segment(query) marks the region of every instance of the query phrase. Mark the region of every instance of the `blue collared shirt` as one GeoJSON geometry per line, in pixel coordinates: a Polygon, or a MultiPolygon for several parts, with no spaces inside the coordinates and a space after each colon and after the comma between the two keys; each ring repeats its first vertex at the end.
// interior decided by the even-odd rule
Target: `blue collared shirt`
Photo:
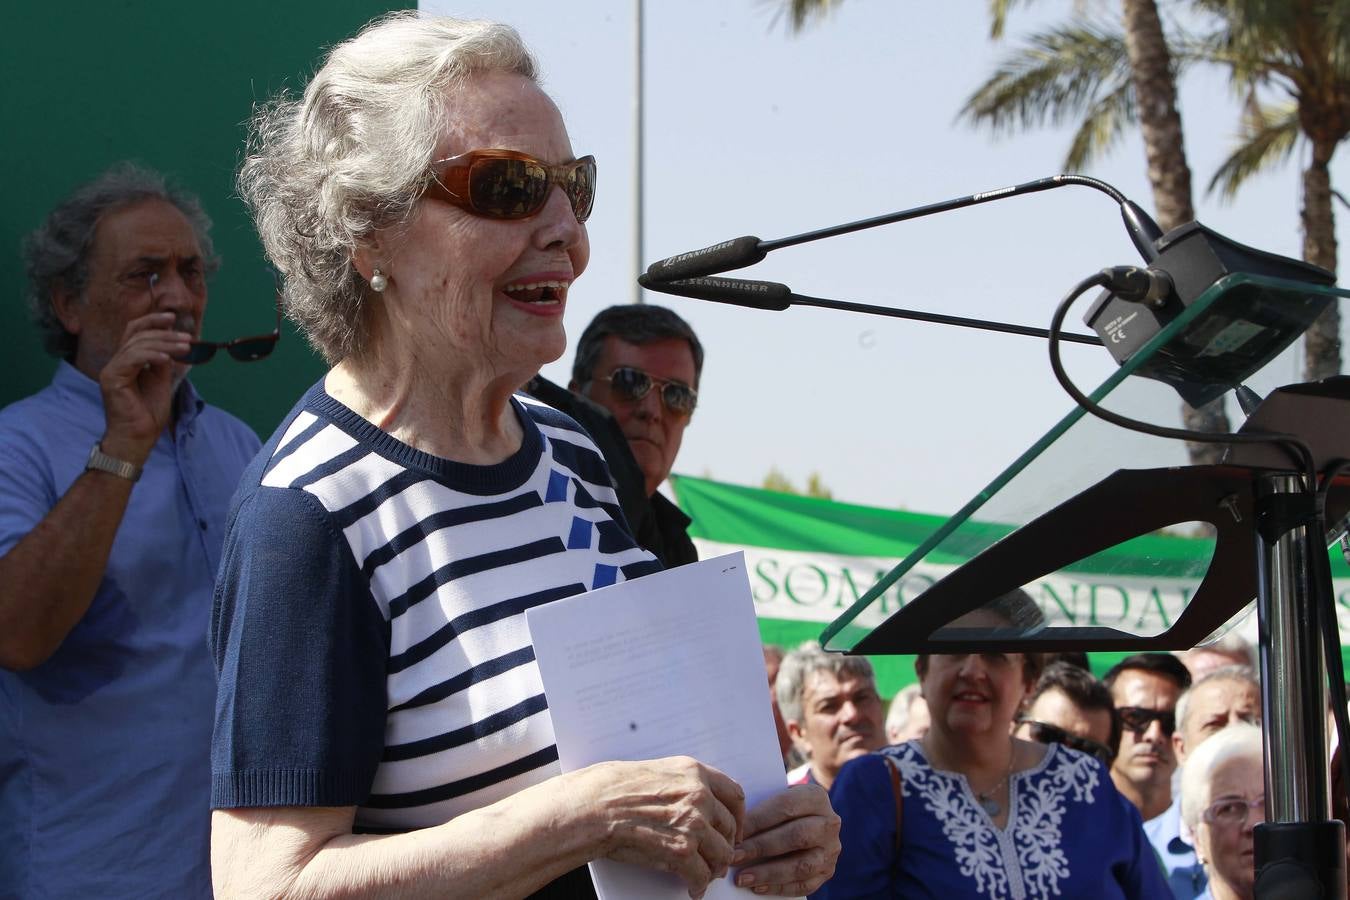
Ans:
{"type": "Polygon", "coordinates": [[[1199,863],[1193,847],[1182,834],[1180,795],[1176,794],[1172,803],[1167,810],[1143,824],[1144,831],[1160,858],[1168,877],[1168,884],[1177,900],[1193,900],[1206,891],[1207,875],[1203,865],[1199,863]]]}
{"type": "MultiPolygon", "coordinates": [[[[256,436],[244,423],[204,403],[186,380],[175,397],[177,424],[159,437],[133,490],[100,585],[86,614],[47,662],[27,672],[0,672],[0,897],[209,897],[209,757],[215,689],[213,667],[206,643],[213,585],[219,562],[227,508],[241,472],[260,446],[256,436]]],[[[103,434],[105,423],[99,384],[63,361],[48,388],[0,410],[0,556],[9,552],[51,509],[83,471],[91,447],[103,434]]]]}

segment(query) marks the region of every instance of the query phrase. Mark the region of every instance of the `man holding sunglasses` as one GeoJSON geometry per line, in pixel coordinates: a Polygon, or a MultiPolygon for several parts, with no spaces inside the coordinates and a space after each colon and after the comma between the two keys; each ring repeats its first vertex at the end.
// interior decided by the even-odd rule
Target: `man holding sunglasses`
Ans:
{"type": "MultiPolygon", "coordinates": [[[[598,314],[583,332],[578,343],[569,389],[607,410],[613,417],[642,476],[642,495],[647,498],[646,507],[635,511],[624,505],[638,543],[658,556],[667,568],[697,560],[697,552],[686,532],[690,519],[657,490],[670,474],[696,403],[704,349],[689,325],[671,310],[649,304],[612,306],[598,314]]],[[[617,476],[622,466],[609,461],[617,476]]],[[[605,446],[607,457],[615,455],[605,446]]]]}
{"type": "MultiPolygon", "coordinates": [[[[244,423],[204,403],[185,379],[190,364],[210,354],[197,339],[207,300],[206,278],[214,267],[208,220],[196,199],[171,189],[154,173],[123,164],[80,188],[54,210],[24,245],[32,311],[59,366],[49,387],[0,411],[0,870],[0,896],[209,896],[209,756],[216,679],[205,641],[228,500],[260,441],[244,423]]],[[[229,355],[256,357],[260,344],[229,342],[229,355]]]]}
{"type": "Polygon", "coordinates": [[[1168,653],[1143,653],[1126,657],[1109,670],[1103,680],[1110,689],[1122,727],[1121,741],[1111,772],[1112,778],[1120,792],[1138,807],[1145,823],[1165,812],[1171,804],[1171,779],[1177,764],[1172,745],[1177,700],[1190,683],[1190,675],[1181,661],[1168,653]]]}

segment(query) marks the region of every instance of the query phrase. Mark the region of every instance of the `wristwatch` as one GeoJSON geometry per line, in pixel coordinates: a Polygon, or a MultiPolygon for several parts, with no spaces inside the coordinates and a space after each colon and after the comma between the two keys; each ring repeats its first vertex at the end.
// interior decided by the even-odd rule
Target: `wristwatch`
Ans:
{"type": "Polygon", "coordinates": [[[86,471],[95,470],[104,472],[135,482],[141,477],[142,466],[112,457],[102,452],[100,445],[97,441],[91,450],[85,467],[86,471]]]}

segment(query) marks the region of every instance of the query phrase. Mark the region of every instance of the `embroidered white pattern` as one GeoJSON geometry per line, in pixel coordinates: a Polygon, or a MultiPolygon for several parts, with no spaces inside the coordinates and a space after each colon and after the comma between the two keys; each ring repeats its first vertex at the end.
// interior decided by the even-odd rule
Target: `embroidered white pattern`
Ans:
{"type": "Polygon", "coordinates": [[[941,824],[961,874],[974,880],[975,890],[982,896],[1022,898],[1060,895],[1059,881],[1069,878],[1069,864],[1061,846],[1066,799],[1092,805],[1099,780],[1098,767],[1089,756],[1055,747],[1043,768],[1015,774],[1009,783],[1009,801],[1015,819],[1008,835],[995,829],[988,815],[978,805],[964,777],[933,770],[917,749],[908,744],[884,751],[900,764],[904,795],[920,797],[926,810],[941,824]]]}

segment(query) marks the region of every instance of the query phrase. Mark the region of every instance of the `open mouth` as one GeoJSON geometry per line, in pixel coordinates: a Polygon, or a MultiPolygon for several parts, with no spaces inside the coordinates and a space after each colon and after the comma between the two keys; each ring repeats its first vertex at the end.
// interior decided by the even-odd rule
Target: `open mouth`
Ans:
{"type": "Polygon", "coordinates": [[[564,301],[568,285],[567,281],[550,280],[508,285],[501,290],[511,298],[524,303],[543,306],[555,306],[560,304],[564,301]]]}

